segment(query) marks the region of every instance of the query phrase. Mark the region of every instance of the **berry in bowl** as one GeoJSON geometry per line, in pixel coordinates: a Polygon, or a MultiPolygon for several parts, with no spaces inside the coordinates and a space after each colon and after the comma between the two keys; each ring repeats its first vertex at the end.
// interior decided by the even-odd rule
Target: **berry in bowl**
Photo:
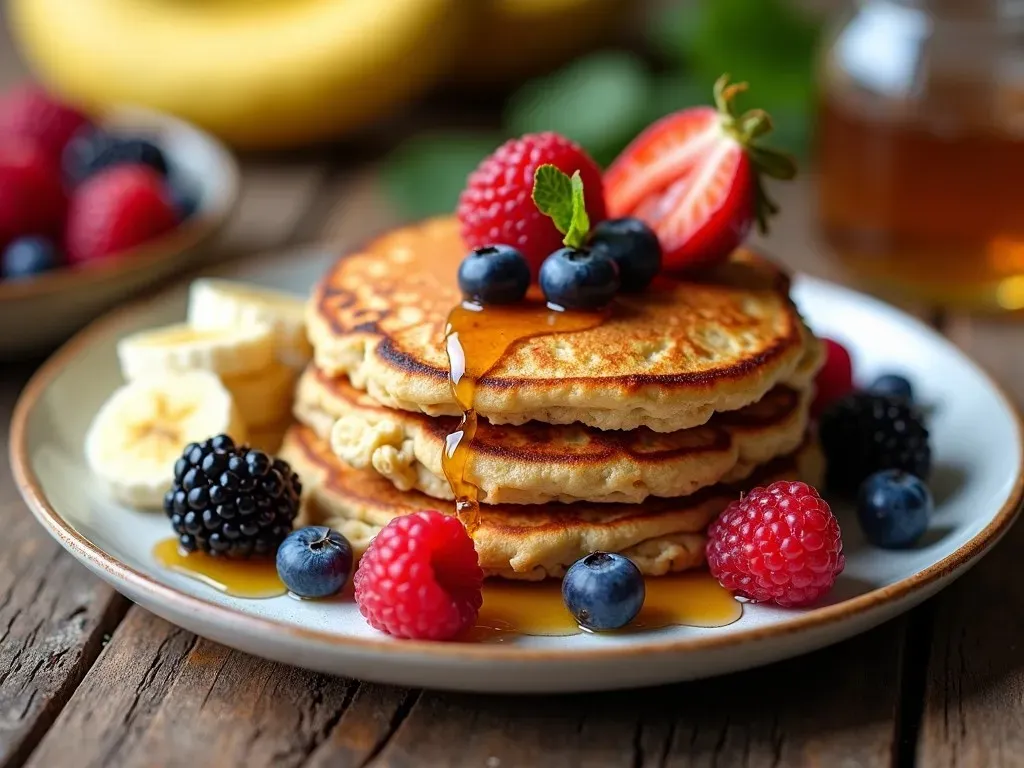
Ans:
{"type": "Polygon", "coordinates": [[[189,265],[231,212],[238,193],[238,169],[230,153],[218,141],[193,126],[166,115],[130,108],[114,110],[95,120],[33,86],[21,86],[0,97],[0,321],[16,324],[20,331],[0,342],[0,356],[9,358],[50,348],[117,301],[189,265]]]}

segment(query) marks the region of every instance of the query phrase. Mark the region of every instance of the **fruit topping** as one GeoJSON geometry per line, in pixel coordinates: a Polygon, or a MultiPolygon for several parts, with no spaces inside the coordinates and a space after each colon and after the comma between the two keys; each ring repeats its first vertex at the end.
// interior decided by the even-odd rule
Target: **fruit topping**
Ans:
{"type": "Polygon", "coordinates": [[[739,113],[735,98],[747,88],[745,83],[730,84],[727,76],[722,76],[714,85],[715,108],[704,106],[689,108],[663,118],[644,130],[611,165],[604,177],[608,212],[611,217],[634,216],[646,221],[657,234],[664,252],[664,265],[671,271],[707,264],[727,257],[747,236],[755,220],[762,232],[767,231],[768,219],[778,211],[764,191],[761,175],[788,180],[796,174],[793,159],[761,145],[761,139],[773,129],[770,118],[762,109],[739,113]]]}
{"type": "Polygon", "coordinates": [[[827,476],[829,489],[852,494],[868,476],[880,470],[898,469],[926,480],[932,467],[928,431],[919,410],[905,399],[865,392],[854,392],[830,406],[822,415],[820,425],[820,439],[827,458],[827,476]]]}
{"type": "Polygon", "coordinates": [[[562,582],[562,597],[566,607],[582,628],[595,631],[613,630],[625,627],[639,614],[645,599],[645,585],[643,576],[635,564],[624,555],[601,552],[594,552],[573,564],[567,571],[562,582]]]}
{"type": "Polygon", "coordinates": [[[151,168],[164,178],[168,172],[168,165],[162,150],[151,141],[140,137],[115,135],[102,130],[90,128],[77,133],[64,149],[62,160],[63,170],[66,177],[72,184],[77,184],[101,170],[116,165],[124,164],[143,165],[151,168]]]}
{"type": "Polygon", "coordinates": [[[26,236],[12,241],[3,252],[0,262],[0,277],[10,280],[30,278],[54,268],[61,263],[61,255],[51,240],[43,237],[26,236]]]}
{"type": "Polygon", "coordinates": [[[832,339],[822,338],[826,356],[825,363],[815,379],[815,396],[812,406],[812,413],[819,416],[829,405],[850,393],[854,388],[851,356],[844,346],[832,339]]]}
{"type": "Polygon", "coordinates": [[[513,247],[505,245],[493,245],[474,249],[462,262],[458,271],[458,282],[463,295],[467,300],[484,305],[492,304],[512,304],[523,300],[531,282],[530,268],[522,254],[513,247]]]}
{"type": "Polygon", "coordinates": [[[239,376],[266,370],[274,360],[274,338],[269,326],[255,322],[244,326],[231,326],[208,328],[195,328],[187,324],[182,323],[139,331],[123,338],[117,343],[117,351],[122,373],[126,379],[146,378],[166,373],[199,370],[209,371],[221,376],[239,376]]]}
{"type": "Polygon", "coordinates": [[[178,214],[171,201],[163,178],[149,166],[137,165],[119,165],[106,169],[90,177],[77,188],[71,198],[66,227],[66,244],[69,263],[79,264],[109,257],[167,232],[177,224],[178,214]]]}
{"type": "Polygon", "coordinates": [[[896,374],[886,374],[880,376],[873,381],[867,389],[872,393],[902,398],[909,401],[913,401],[913,388],[909,380],[903,376],[896,374]]]}
{"type": "Polygon", "coordinates": [[[764,488],[756,488],[745,497],[731,503],[709,529],[706,555],[711,573],[723,587],[737,595],[759,602],[773,602],[783,607],[798,607],[812,604],[828,592],[845,566],[840,528],[829,506],[812,487],[800,482],[781,481],[764,488]]]}
{"type": "Polygon", "coordinates": [[[288,463],[243,445],[237,445],[228,435],[222,434],[204,441],[187,445],[173,467],[174,484],[164,497],[164,510],[179,538],[180,547],[189,552],[200,550],[210,555],[244,559],[251,556],[272,557],[290,532],[299,510],[301,482],[288,463]]]}
{"type": "Polygon", "coordinates": [[[296,530],[287,536],[277,550],[276,565],[279,577],[292,594],[305,598],[321,598],[328,597],[342,590],[348,579],[353,564],[353,552],[350,542],[339,532],[324,526],[312,526],[296,530]]]}
{"type": "Polygon", "coordinates": [[[374,628],[400,638],[440,640],[451,639],[474,626],[482,601],[482,572],[472,540],[459,520],[430,509],[395,518],[376,535],[361,559],[354,578],[355,598],[362,614],[374,628]]]}
{"type": "Polygon", "coordinates": [[[596,251],[565,247],[555,252],[545,260],[540,273],[540,283],[542,291],[549,302],[565,309],[574,310],[596,309],[605,306],[613,299],[619,288],[619,273],[615,262],[596,251]]]}
{"type": "Polygon", "coordinates": [[[884,470],[871,475],[862,483],[858,495],[857,513],[860,524],[868,540],[876,546],[884,548],[907,548],[917,542],[924,533],[934,509],[934,503],[929,489],[918,477],[899,470],[884,470]]]}
{"type": "Polygon", "coordinates": [[[570,175],[577,171],[588,192],[586,211],[592,221],[599,222],[606,218],[603,185],[600,169],[579,145],[555,133],[545,132],[509,140],[483,161],[470,175],[458,203],[457,212],[465,245],[474,248],[503,243],[513,246],[523,254],[530,266],[532,274],[536,276],[544,259],[560,246],[562,237],[552,222],[537,209],[532,199],[536,171],[541,165],[549,164],[570,175]]]}
{"type": "Polygon", "coordinates": [[[660,243],[652,229],[639,219],[627,217],[618,219],[607,220],[598,224],[591,233],[589,245],[594,252],[609,258],[618,265],[622,292],[640,292],[647,288],[661,268],[662,254],[660,243]]]}
{"type": "Polygon", "coordinates": [[[178,457],[182,444],[204,439],[213,434],[226,433],[241,437],[246,429],[229,393],[216,376],[208,372],[196,371],[184,374],[165,374],[132,382],[115,391],[96,414],[86,436],[85,456],[91,470],[113,499],[136,508],[159,509],[172,482],[169,469],[178,457]]]}
{"type": "Polygon", "coordinates": [[[5,137],[0,142],[0,248],[18,237],[36,235],[58,240],[62,230],[67,204],[57,167],[40,144],[31,138],[5,137]]]}
{"type": "Polygon", "coordinates": [[[89,124],[88,118],[77,110],[53,98],[37,87],[25,85],[16,87],[0,98],[0,135],[26,137],[38,141],[53,162],[57,163],[65,146],[76,132],[89,124]]]}

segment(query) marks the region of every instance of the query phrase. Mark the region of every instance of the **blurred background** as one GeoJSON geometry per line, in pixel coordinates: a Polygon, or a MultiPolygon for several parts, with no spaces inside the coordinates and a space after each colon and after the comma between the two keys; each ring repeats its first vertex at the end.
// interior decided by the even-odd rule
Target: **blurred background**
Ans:
{"type": "Polygon", "coordinates": [[[342,239],[353,225],[362,233],[400,221],[451,211],[468,172],[506,137],[552,129],[579,141],[604,166],[648,123],[675,110],[710,100],[712,82],[724,71],[751,84],[745,105],[767,109],[775,123],[772,142],[800,158],[801,179],[774,192],[785,211],[768,246],[785,261],[808,271],[857,283],[890,298],[1005,312],[1024,308],[1024,220],[1019,170],[1024,170],[1024,37],[1024,2],[1017,0],[501,0],[10,0],[4,10],[3,81],[10,84],[29,73],[60,98],[95,115],[124,104],[142,105],[193,123],[228,144],[242,161],[242,205],[232,221],[234,252],[274,247],[295,236],[271,232],[271,222],[292,210],[300,218],[328,211],[318,237],[342,239]]]}

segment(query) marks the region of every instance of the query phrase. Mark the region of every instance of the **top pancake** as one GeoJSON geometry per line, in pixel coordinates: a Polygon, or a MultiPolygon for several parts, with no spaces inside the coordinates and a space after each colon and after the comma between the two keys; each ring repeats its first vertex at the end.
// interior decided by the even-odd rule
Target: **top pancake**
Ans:
{"type": "MultiPolygon", "coordinates": [[[[717,268],[681,282],[660,277],[645,293],[617,297],[608,320],[591,330],[531,337],[514,344],[479,381],[475,398],[476,411],[495,424],[520,424],[533,420],[554,424],[579,422],[602,429],[632,429],[643,426],[663,433],[703,425],[715,411],[736,410],[759,400],[778,383],[805,390],[821,363],[821,350],[788,297],[788,279],[774,265],[743,249],[717,268]]],[[[330,375],[347,374],[352,382],[386,406],[433,415],[457,415],[460,411],[450,392],[444,338],[448,313],[461,299],[455,276],[465,250],[454,219],[438,219],[394,231],[378,239],[361,252],[338,261],[318,285],[309,306],[309,330],[318,366],[330,375]]]]}

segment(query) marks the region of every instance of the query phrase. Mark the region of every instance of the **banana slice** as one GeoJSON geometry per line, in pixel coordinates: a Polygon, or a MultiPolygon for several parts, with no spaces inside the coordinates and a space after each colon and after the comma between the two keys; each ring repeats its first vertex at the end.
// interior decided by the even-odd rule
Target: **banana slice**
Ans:
{"type": "Polygon", "coordinates": [[[223,376],[238,376],[264,369],[272,363],[274,358],[273,335],[268,325],[251,323],[246,326],[196,329],[186,324],[177,324],[137,333],[120,340],[117,349],[123,375],[129,380],[171,373],[204,370],[223,376]]]}
{"type": "Polygon", "coordinates": [[[218,434],[228,434],[238,441],[246,439],[245,426],[230,394],[215,375],[200,370],[187,373],[169,374],[132,381],[114,392],[94,418],[86,437],[85,452],[88,465],[113,499],[130,506],[143,509],[158,509],[162,507],[163,497],[172,484],[174,463],[188,443],[207,439],[218,434]]]}
{"type": "Polygon", "coordinates": [[[303,368],[312,357],[312,347],[307,337],[305,325],[305,303],[303,299],[290,294],[226,280],[205,278],[193,282],[190,289],[188,321],[195,328],[244,327],[254,323],[265,324],[272,329],[278,361],[297,369],[303,368]]]}
{"type": "Polygon", "coordinates": [[[221,380],[230,393],[242,417],[250,431],[287,420],[291,410],[296,372],[291,368],[283,364],[275,362],[268,367],[257,372],[240,376],[222,376],[221,380]]]}

